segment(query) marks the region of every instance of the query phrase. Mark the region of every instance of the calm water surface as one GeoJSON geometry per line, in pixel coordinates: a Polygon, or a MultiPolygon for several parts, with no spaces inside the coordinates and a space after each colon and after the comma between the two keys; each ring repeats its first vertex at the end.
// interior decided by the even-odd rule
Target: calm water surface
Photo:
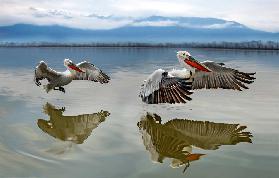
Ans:
{"type": "Polygon", "coordinates": [[[251,72],[256,71],[256,81],[251,85],[249,90],[241,92],[222,90],[204,90],[196,91],[192,96],[192,101],[184,105],[180,104],[174,105],[165,104],[157,105],[147,105],[142,103],[138,95],[141,82],[152,72],[158,68],[168,69],[179,68],[175,52],[181,49],[133,48],[0,48],[0,177],[92,177],[96,178],[171,177],[184,177],[195,178],[206,177],[213,178],[218,177],[231,178],[278,177],[279,151],[279,52],[273,51],[266,51],[187,49],[200,60],[208,60],[213,59],[243,71],[251,72]],[[49,66],[57,70],[64,70],[63,62],[64,58],[69,58],[76,62],[83,60],[90,61],[98,66],[111,76],[112,80],[108,85],[102,85],[85,81],[75,81],[70,85],[65,87],[67,93],[55,92],[45,93],[41,87],[37,87],[33,82],[34,66],[42,59],[48,62],[49,66]],[[199,159],[191,162],[184,174],[185,165],[181,156],[182,151],[194,154],[206,154],[199,159]],[[241,126],[248,126],[242,131],[234,131],[241,126]],[[177,132],[177,127],[186,127],[182,132],[177,132]],[[175,118],[184,119],[177,124],[175,118]],[[234,136],[226,137],[230,132],[234,132],[234,136]]]}

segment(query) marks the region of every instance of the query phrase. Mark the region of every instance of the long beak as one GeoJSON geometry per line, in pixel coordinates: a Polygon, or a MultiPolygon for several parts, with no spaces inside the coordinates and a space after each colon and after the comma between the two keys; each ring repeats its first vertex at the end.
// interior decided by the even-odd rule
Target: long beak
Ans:
{"type": "Polygon", "coordinates": [[[79,72],[83,72],[80,68],[75,65],[68,65],[68,67],[74,70],[79,72]]]}
{"type": "Polygon", "coordinates": [[[186,160],[191,161],[199,160],[201,156],[204,156],[206,154],[201,154],[198,153],[194,154],[190,154],[186,156],[186,160]]]}
{"type": "Polygon", "coordinates": [[[193,67],[201,71],[207,72],[211,72],[211,70],[209,69],[204,65],[196,60],[191,56],[190,55],[189,59],[185,59],[185,62],[192,67],[193,67]]]}

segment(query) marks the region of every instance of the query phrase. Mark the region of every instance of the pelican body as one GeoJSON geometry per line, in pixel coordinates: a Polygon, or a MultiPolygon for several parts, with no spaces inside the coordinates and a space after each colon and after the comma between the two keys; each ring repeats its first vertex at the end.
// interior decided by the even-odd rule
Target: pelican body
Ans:
{"type": "Polygon", "coordinates": [[[199,147],[199,151],[206,150],[216,150],[223,145],[235,145],[239,143],[252,143],[251,139],[252,135],[251,133],[245,130],[247,127],[239,124],[217,123],[206,121],[200,121],[185,119],[172,119],[162,124],[162,120],[160,116],[154,113],[146,113],[146,115],[142,116],[137,125],[142,136],[143,143],[147,151],[148,151],[153,162],[163,163],[165,158],[172,158],[171,167],[176,168],[186,165],[183,172],[189,167],[191,162],[199,160],[201,156],[206,154],[195,153],[195,149],[199,147]]]}
{"type": "Polygon", "coordinates": [[[225,67],[225,63],[218,63],[211,61],[207,61],[201,62],[197,61],[194,57],[192,57],[190,53],[186,51],[177,51],[177,57],[180,63],[186,68],[190,69],[190,76],[188,76],[193,82],[192,89],[215,89],[219,88],[226,89],[231,89],[235,90],[242,91],[242,89],[249,89],[245,84],[250,84],[254,82],[255,78],[255,73],[248,73],[242,72],[232,68],[225,67]]]}
{"type": "Polygon", "coordinates": [[[178,51],[177,56],[178,60],[183,67],[184,68],[179,70],[175,69],[170,71],[166,71],[162,69],[155,70],[144,82],[141,87],[140,96],[143,102],[150,104],[167,103],[185,103],[192,99],[188,96],[193,93],[192,90],[199,89],[215,89],[219,88],[226,89],[231,89],[240,91],[243,89],[249,89],[245,84],[249,84],[253,83],[255,79],[254,74],[256,73],[247,73],[241,72],[235,69],[225,67],[223,63],[218,63],[211,61],[198,62],[189,52],[185,51],[178,51]]]}
{"type": "Polygon", "coordinates": [[[94,129],[98,127],[98,125],[105,121],[110,114],[108,111],[101,110],[100,112],[89,114],[84,114],[72,116],[64,116],[65,106],[60,109],[49,103],[46,103],[43,107],[43,112],[49,116],[49,120],[38,119],[37,124],[40,129],[46,133],[54,137],[63,141],[70,141],[77,144],[82,144],[91,134],[94,129]]]}
{"type": "Polygon", "coordinates": [[[36,67],[35,72],[34,80],[36,85],[40,87],[41,83],[40,80],[47,79],[49,84],[45,85],[44,86],[44,90],[45,89],[47,93],[52,90],[57,90],[61,91],[65,93],[65,88],[64,90],[63,86],[67,85],[73,81],[74,80],[88,80],[101,83],[101,84],[105,83],[109,83],[110,77],[103,72],[92,64],[88,62],[85,61],[78,64],[77,65],[73,63],[70,59],[65,59],[64,61],[64,65],[67,69],[66,71],[62,72],[58,72],[52,69],[43,61],[39,62],[38,66],[36,67]]]}

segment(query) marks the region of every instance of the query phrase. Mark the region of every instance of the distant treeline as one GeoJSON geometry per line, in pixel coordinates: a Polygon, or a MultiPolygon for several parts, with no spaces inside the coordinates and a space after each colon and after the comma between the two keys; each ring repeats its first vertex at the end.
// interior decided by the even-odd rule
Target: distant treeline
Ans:
{"type": "Polygon", "coordinates": [[[5,42],[0,43],[0,47],[148,47],[177,48],[210,48],[233,49],[250,49],[273,50],[279,50],[279,42],[269,41],[264,42],[262,41],[249,41],[247,42],[196,42],[174,43],[150,43],[134,42],[130,42],[108,43],[99,42],[85,43],[67,43],[45,42],[31,42],[25,43],[5,42]]]}

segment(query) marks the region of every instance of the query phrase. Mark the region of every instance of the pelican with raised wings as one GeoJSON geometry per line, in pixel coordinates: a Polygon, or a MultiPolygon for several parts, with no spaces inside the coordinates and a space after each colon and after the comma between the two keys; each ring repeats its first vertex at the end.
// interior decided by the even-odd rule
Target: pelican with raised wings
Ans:
{"type": "Polygon", "coordinates": [[[64,113],[66,109],[63,107],[60,109],[49,103],[46,103],[43,107],[43,112],[49,116],[49,120],[38,119],[37,124],[40,129],[51,136],[63,141],[70,141],[77,144],[81,144],[91,135],[92,131],[98,127],[101,123],[105,121],[110,114],[108,111],[101,110],[100,112],[89,114],[84,114],[72,116],[65,116],[64,113]]]}
{"type": "Polygon", "coordinates": [[[35,71],[34,81],[37,86],[40,86],[41,84],[40,80],[46,79],[48,80],[48,84],[43,86],[45,87],[46,92],[48,92],[52,90],[57,90],[61,91],[65,93],[65,89],[62,87],[72,82],[72,80],[87,80],[101,83],[101,84],[105,83],[109,83],[110,77],[101,70],[95,66],[95,65],[85,61],[77,64],[75,64],[69,59],[65,59],[64,61],[64,65],[67,69],[66,71],[62,72],[58,72],[52,69],[43,61],[40,62],[36,68],[35,71]]]}
{"type": "Polygon", "coordinates": [[[185,119],[172,119],[164,123],[159,115],[150,113],[145,114],[147,115],[142,116],[137,125],[142,136],[143,143],[146,149],[150,154],[152,161],[162,163],[165,158],[172,158],[171,167],[176,168],[186,165],[184,171],[189,167],[191,162],[199,160],[204,154],[199,153],[195,153],[196,148],[201,148],[197,151],[208,150],[216,150],[223,145],[236,145],[239,143],[252,143],[251,137],[253,137],[251,133],[244,130],[248,127],[239,124],[221,123],[216,123],[208,121],[200,121],[185,119]]]}
{"type": "Polygon", "coordinates": [[[192,99],[188,96],[193,93],[192,90],[199,89],[215,89],[219,88],[226,89],[231,89],[241,91],[249,88],[244,84],[250,84],[254,82],[255,78],[255,73],[247,73],[241,72],[233,68],[225,67],[223,63],[218,63],[211,61],[198,62],[189,52],[185,51],[177,51],[177,57],[180,63],[184,68],[180,70],[174,69],[170,71],[166,71],[162,69],[159,69],[153,72],[144,82],[141,87],[140,96],[144,102],[149,104],[168,103],[185,103],[192,99]]]}

